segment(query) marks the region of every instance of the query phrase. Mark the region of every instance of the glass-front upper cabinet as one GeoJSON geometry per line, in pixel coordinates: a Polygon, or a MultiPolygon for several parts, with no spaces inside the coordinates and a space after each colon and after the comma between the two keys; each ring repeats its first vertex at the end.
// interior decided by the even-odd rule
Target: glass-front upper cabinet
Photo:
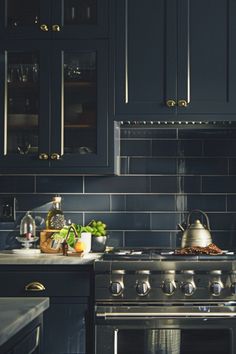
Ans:
{"type": "Polygon", "coordinates": [[[113,136],[108,134],[111,129],[111,123],[108,119],[108,44],[106,40],[90,40],[26,41],[3,42],[0,53],[0,75],[4,79],[0,81],[0,95],[2,104],[0,110],[0,173],[10,172],[41,173],[93,173],[97,171],[104,171],[113,170],[112,164],[113,158],[113,136]]]}
{"type": "Polygon", "coordinates": [[[57,38],[92,38],[107,37],[108,7],[108,0],[20,0],[4,0],[0,5],[1,35],[7,35],[11,37],[30,38],[40,38],[44,39],[57,38]]]}
{"type": "Polygon", "coordinates": [[[107,137],[108,132],[107,117],[107,45],[106,41],[86,41],[86,44],[81,41],[61,41],[53,51],[56,65],[54,65],[54,75],[55,79],[52,84],[52,88],[54,93],[55,102],[53,115],[59,118],[52,121],[51,154],[51,163],[53,167],[66,166],[106,166],[108,162],[107,155],[108,140],[107,137]]]}

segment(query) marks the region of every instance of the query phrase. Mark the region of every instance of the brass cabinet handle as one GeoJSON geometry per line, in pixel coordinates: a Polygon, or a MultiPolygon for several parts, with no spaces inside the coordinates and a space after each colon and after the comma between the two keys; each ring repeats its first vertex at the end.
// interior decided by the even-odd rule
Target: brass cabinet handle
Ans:
{"type": "Polygon", "coordinates": [[[61,29],[59,25],[58,24],[54,24],[53,26],[52,24],[52,30],[55,32],[60,32],[61,29]]]}
{"type": "Polygon", "coordinates": [[[56,153],[52,153],[50,157],[51,157],[52,160],[59,160],[61,158],[60,154],[56,153]]]}
{"type": "Polygon", "coordinates": [[[176,105],[176,101],[171,99],[166,101],[166,105],[171,108],[171,107],[175,107],[176,105]]]}
{"type": "Polygon", "coordinates": [[[39,154],[39,159],[42,160],[48,160],[49,158],[48,154],[46,153],[43,153],[39,154]]]}
{"type": "Polygon", "coordinates": [[[188,102],[185,100],[179,100],[178,102],[178,106],[181,107],[187,107],[188,106],[188,102]]]}
{"type": "Polygon", "coordinates": [[[46,290],[45,286],[41,283],[36,281],[34,282],[32,282],[26,285],[25,287],[25,291],[29,291],[33,292],[42,291],[46,290]]]}
{"type": "Polygon", "coordinates": [[[41,26],[40,24],[40,29],[45,32],[49,31],[49,29],[47,25],[46,24],[42,24],[41,26]]]}

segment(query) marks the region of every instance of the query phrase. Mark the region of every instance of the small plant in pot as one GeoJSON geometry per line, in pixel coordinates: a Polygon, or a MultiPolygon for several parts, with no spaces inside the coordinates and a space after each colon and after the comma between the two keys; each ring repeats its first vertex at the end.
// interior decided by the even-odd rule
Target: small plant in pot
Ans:
{"type": "Polygon", "coordinates": [[[89,226],[92,228],[92,251],[95,252],[104,252],[106,247],[107,235],[106,224],[101,221],[92,220],[88,225],[89,226]]]}

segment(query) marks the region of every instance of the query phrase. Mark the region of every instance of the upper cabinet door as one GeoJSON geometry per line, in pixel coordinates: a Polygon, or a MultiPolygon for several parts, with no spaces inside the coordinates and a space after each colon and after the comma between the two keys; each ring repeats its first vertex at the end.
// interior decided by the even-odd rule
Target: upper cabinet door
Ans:
{"type": "Polygon", "coordinates": [[[113,112],[111,113],[118,119],[128,118],[137,120],[147,114],[154,119],[156,114],[162,114],[165,120],[167,116],[173,117],[176,112],[177,90],[176,84],[177,80],[177,31],[176,0],[116,0],[112,9],[114,25],[113,36],[115,44],[112,50],[112,55],[115,93],[114,91],[114,101],[112,105],[113,112]]]}
{"type": "Polygon", "coordinates": [[[102,38],[108,37],[108,0],[54,0],[52,11],[52,22],[51,27],[53,34],[55,38],[102,38]]]}
{"type": "Polygon", "coordinates": [[[191,114],[204,115],[208,115],[208,119],[217,119],[217,115],[220,115],[218,119],[229,119],[222,116],[222,114],[236,113],[236,22],[236,0],[178,0],[178,28],[179,32],[178,39],[178,90],[179,114],[185,116],[191,114]],[[184,103],[187,102],[187,108],[184,103]]]}
{"type": "Polygon", "coordinates": [[[1,102],[0,157],[0,162],[1,168],[7,167],[14,168],[19,167],[23,168],[32,167],[48,167],[49,137],[49,93],[48,89],[49,85],[49,79],[47,74],[49,71],[49,57],[43,53],[48,53],[49,48],[42,44],[42,42],[25,41],[21,44],[13,42],[1,42],[0,60],[1,64],[0,68],[1,72],[0,94],[1,102]]]}
{"type": "Polygon", "coordinates": [[[16,38],[17,37],[26,39],[27,38],[41,38],[45,39],[50,37],[50,16],[51,0],[10,0],[1,1],[0,8],[0,35],[6,37],[7,36],[16,38]]]}
{"type": "Polygon", "coordinates": [[[107,51],[108,51],[107,41],[67,41],[58,42],[54,44],[53,57],[54,64],[52,74],[52,94],[54,98],[52,105],[51,153],[50,157],[52,169],[67,167],[71,168],[68,172],[76,168],[81,171],[85,167],[108,167],[109,163],[109,155],[108,148],[109,140],[113,141],[112,136],[108,135],[107,97],[108,77],[107,71],[108,59],[107,51]]]}

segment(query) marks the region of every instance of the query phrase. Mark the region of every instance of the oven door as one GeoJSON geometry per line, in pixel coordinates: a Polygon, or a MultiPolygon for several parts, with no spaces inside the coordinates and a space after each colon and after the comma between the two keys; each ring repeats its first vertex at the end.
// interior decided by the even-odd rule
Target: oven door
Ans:
{"type": "Polygon", "coordinates": [[[96,308],[95,345],[95,353],[98,354],[203,354],[236,354],[236,307],[232,306],[208,306],[204,305],[186,306],[125,306],[99,306],[96,308]]]}

